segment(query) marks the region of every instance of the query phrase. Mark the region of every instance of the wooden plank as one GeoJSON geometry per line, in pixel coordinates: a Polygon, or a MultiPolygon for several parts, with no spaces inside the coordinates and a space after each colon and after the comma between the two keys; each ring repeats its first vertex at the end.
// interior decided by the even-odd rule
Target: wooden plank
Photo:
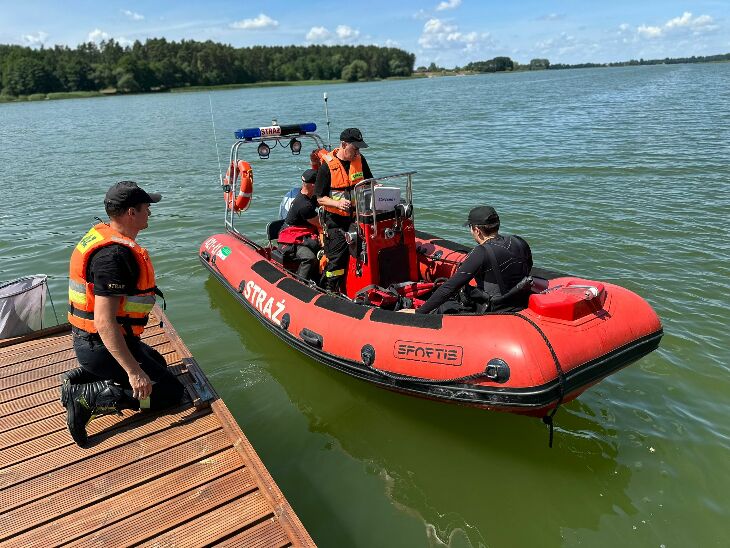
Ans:
{"type": "Polygon", "coordinates": [[[279,523],[273,518],[264,521],[254,526],[241,531],[234,535],[212,545],[219,547],[271,548],[291,546],[291,541],[286,533],[279,523]]]}
{"type": "Polygon", "coordinates": [[[44,338],[60,333],[70,331],[70,324],[65,323],[46,328],[18,337],[6,339],[0,339],[0,351],[4,353],[3,347],[11,347],[19,348],[26,344],[30,341],[34,341],[38,339],[44,338]]]}
{"type": "MultiPolygon", "coordinates": [[[[220,399],[216,399],[210,406],[220,421],[223,428],[228,434],[247,465],[251,470],[261,488],[262,492],[274,509],[282,525],[294,543],[299,546],[313,546],[314,543],[298,517],[271,476],[256,452],[234,419],[224,402],[220,399]]],[[[171,341],[181,356],[190,358],[188,369],[200,369],[189,350],[172,326],[160,312],[161,316],[166,324],[171,341]]]]}
{"type": "MultiPolygon", "coordinates": [[[[211,513],[222,504],[241,497],[241,493],[249,493],[244,499],[249,502],[247,510],[252,515],[266,515],[270,510],[263,499],[257,491],[248,471],[244,469],[225,476],[197,489],[180,494],[162,503],[71,543],[70,546],[88,547],[89,545],[110,546],[129,546],[151,541],[156,546],[204,546],[205,542],[195,542],[191,544],[186,536],[195,537],[197,528],[205,530],[215,527],[218,516],[211,513]],[[185,522],[196,524],[189,530],[174,531],[175,526],[185,522]]],[[[245,519],[242,515],[227,516],[233,520],[245,519]]],[[[237,512],[240,507],[233,507],[228,510],[237,512]]]]}
{"type": "MultiPolygon", "coordinates": [[[[231,444],[220,429],[182,442],[168,449],[164,445],[164,436],[158,436],[157,446],[148,453],[146,448],[136,447],[143,450],[144,457],[130,459],[129,453],[120,456],[113,452],[102,459],[93,459],[103,466],[100,474],[87,476],[77,475],[69,481],[64,482],[65,489],[56,491],[43,498],[4,513],[0,518],[0,529],[5,540],[46,523],[57,516],[63,516],[113,496],[146,484],[178,468],[195,462],[201,459],[213,458],[231,444]]],[[[25,490],[32,488],[24,485],[19,488],[25,490]]],[[[179,490],[184,487],[178,484],[179,490]]]]}
{"type": "MultiPolygon", "coordinates": [[[[79,447],[68,437],[52,451],[42,453],[2,469],[2,490],[0,490],[0,513],[25,501],[19,492],[11,492],[7,487],[38,478],[38,491],[32,490],[33,494],[38,497],[48,493],[42,477],[71,466],[75,475],[84,472],[93,474],[96,469],[87,470],[89,460],[94,462],[97,455],[102,455],[113,449],[119,454],[136,454],[150,442],[146,438],[158,432],[175,428],[175,433],[166,442],[175,441],[177,435],[184,431],[176,428],[186,429],[187,423],[194,425],[193,429],[210,426],[207,419],[198,422],[197,417],[189,408],[170,415],[150,414],[151,418],[147,420],[138,420],[142,414],[134,414],[131,418],[137,420],[126,424],[116,424],[114,429],[98,434],[91,440],[91,446],[83,448],[79,447]],[[141,443],[131,443],[141,439],[141,443]]],[[[67,474],[59,474],[64,481],[70,481],[67,474]]],[[[97,420],[102,421],[106,418],[112,419],[114,417],[103,417],[97,420]]],[[[90,427],[97,421],[92,421],[90,427]]]]}
{"type": "Polygon", "coordinates": [[[58,401],[60,397],[59,388],[60,380],[58,386],[53,387],[40,392],[35,393],[11,400],[4,403],[0,403],[0,419],[5,420],[4,417],[10,415],[31,409],[48,403],[54,400],[58,401]]]}
{"type": "Polygon", "coordinates": [[[32,424],[39,421],[59,413],[63,410],[58,397],[56,399],[31,409],[27,409],[23,412],[15,412],[11,414],[4,415],[0,412],[0,432],[7,432],[14,429],[21,428],[26,425],[32,424]]]}
{"type": "Polygon", "coordinates": [[[234,441],[234,446],[241,454],[257,478],[257,482],[261,487],[262,491],[269,500],[284,528],[296,546],[314,546],[313,542],[300,520],[273,479],[256,452],[235,421],[222,400],[217,400],[210,406],[221,422],[223,428],[234,441]]]}
{"type": "MultiPolygon", "coordinates": [[[[4,451],[14,446],[66,429],[66,424],[65,413],[59,412],[42,419],[23,426],[22,428],[16,428],[0,433],[0,451],[4,451]]],[[[6,462],[5,457],[6,453],[3,452],[3,456],[2,463],[6,462]]],[[[59,411],[63,408],[58,404],[59,411]]]]}
{"type": "Polygon", "coordinates": [[[273,517],[270,505],[261,492],[257,490],[242,497],[234,499],[227,504],[216,508],[209,505],[198,517],[166,532],[147,539],[140,546],[156,547],[173,545],[178,548],[206,546],[262,521],[273,517]]]}
{"type": "MultiPolygon", "coordinates": [[[[111,528],[114,524],[127,519],[127,525],[133,525],[131,518],[149,509],[153,509],[181,494],[183,488],[186,495],[194,490],[211,487],[211,483],[222,476],[240,471],[244,475],[249,473],[241,467],[240,459],[235,451],[230,447],[219,453],[202,458],[145,484],[127,490],[37,527],[13,538],[17,545],[22,546],[42,545],[53,546],[73,541],[96,532],[103,528],[111,528]]],[[[253,485],[252,480],[246,478],[244,485],[248,488],[253,485]]]]}

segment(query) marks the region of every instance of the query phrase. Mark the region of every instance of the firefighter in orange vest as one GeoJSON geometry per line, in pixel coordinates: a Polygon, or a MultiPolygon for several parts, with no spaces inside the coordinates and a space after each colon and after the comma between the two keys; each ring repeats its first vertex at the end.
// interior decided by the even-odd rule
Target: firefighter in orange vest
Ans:
{"type": "Polygon", "coordinates": [[[351,201],[353,188],[359,182],[373,177],[366,160],[360,153],[360,149],[369,147],[364,141],[360,130],[356,128],[346,128],[340,135],[340,146],[322,156],[323,163],[319,168],[314,192],[319,205],[325,209],[326,226],[324,248],[328,261],[324,274],[324,288],[331,291],[343,291],[342,282],[347,271],[349,260],[349,251],[344,234],[348,231],[353,220],[354,206],[351,201]]]}
{"type": "Polygon", "coordinates": [[[154,268],[146,250],[135,241],[139,232],[147,228],[150,215],[150,204],[159,202],[161,194],[149,194],[132,181],[122,181],[112,186],[105,195],[104,205],[110,220],[108,224],[101,222],[90,229],[73,250],[70,263],[68,319],[72,326],[74,350],[81,367],[64,374],[60,399],[67,411],[67,426],[75,442],[82,447],[87,442],[86,425],[93,417],[118,412],[122,409],[163,408],[180,403],[183,397],[183,386],[168,369],[165,359],[154,349],[140,340],[157,295],[162,295],[155,283],[154,268]]]}

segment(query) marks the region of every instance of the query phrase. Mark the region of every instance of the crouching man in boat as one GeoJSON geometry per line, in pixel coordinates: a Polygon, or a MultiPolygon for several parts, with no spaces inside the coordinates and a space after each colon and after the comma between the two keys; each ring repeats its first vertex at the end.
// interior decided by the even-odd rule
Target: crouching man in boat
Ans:
{"type": "Polygon", "coordinates": [[[319,239],[320,224],[317,211],[317,201],[313,194],[318,171],[308,168],[302,175],[302,183],[300,192],[293,199],[285,219],[285,227],[280,231],[277,239],[279,244],[283,244],[283,252],[290,255],[298,261],[297,275],[307,280],[319,280],[319,261],[316,256],[320,248],[319,239]]]}
{"type": "Polygon", "coordinates": [[[496,211],[490,206],[479,206],[471,210],[465,225],[469,227],[472,236],[478,245],[470,252],[450,279],[440,286],[424,304],[416,310],[406,308],[400,312],[426,314],[436,311],[436,313],[453,313],[461,311],[473,311],[482,312],[517,309],[526,307],[532,279],[528,277],[533,264],[530,247],[524,239],[518,236],[499,234],[500,220],[496,211]],[[454,300],[461,289],[466,306],[461,305],[454,300]],[[473,278],[476,282],[476,288],[467,284],[473,278]]]}
{"type": "Polygon", "coordinates": [[[318,204],[324,207],[326,223],[325,230],[324,248],[328,263],[324,273],[325,279],[324,288],[331,291],[341,291],[349,260],[349,248],[344,236],[353,221],[353,209],[351,201],[351,195],[355,185],[359,182],[373,177],[366,160],[360,153],[360,149],[367,148],[360,130],[356,128],[346,128],[340,135],[340,146],[323,156],[323,162],[318,171],[314,194],[317,198],[318,204]]]}
{"type": "Polygon", "coordinates": [[[67,411],[67,426],[75,442],[81,447],[87,442],[86,425],[94,417],[118,412],[123,409],[161,409],[180,403],[184,393],[183,386],[167,368],[166,360],[157,351],[140,340],[157,295],[163,295],[155,284],[155,273],[147,251],[134,241],[139,232],[147,228],[150,215],[150,204],[159,202],[161,194],[148,194],[134,182],[122,181],[112,186],[106,194],[104,202],[109,224],[101,222],[90,229],[73,250],[70,263],[68,319],[72,326],[74,351],[81,367],[64,374],[60,399],[67,411]]]}

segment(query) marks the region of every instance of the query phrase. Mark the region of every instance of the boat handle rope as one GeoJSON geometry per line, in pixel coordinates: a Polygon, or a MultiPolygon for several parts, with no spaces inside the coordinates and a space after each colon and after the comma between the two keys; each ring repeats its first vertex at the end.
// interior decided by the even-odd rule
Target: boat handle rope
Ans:
{"type": "Polygon", "coordinates": [[[551,412],[542,418],[543,422],[549,427],[549,448],[552,448],[554,432],[554,417],[558,410],[565,396],[565,376],[557,356],[551,343],[541,328],[531,319],[519,313],[506,313],[509,315],[513,315],[521,318],[533,326],[543,339],[551,354],[555,364],[558,377],[559,395],[556,405],[551,412]]]}

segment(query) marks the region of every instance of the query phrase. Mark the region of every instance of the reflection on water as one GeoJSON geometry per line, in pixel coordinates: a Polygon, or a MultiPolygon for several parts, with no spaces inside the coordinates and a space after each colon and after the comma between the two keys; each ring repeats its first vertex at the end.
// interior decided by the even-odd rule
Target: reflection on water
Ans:
{"type": "MultiPolygon", "coordinates": [[[[235,384],[245,392],[252,387],[251,378],[272,377],[306,418],[311,432],[323,435],[328,451],[337,448],[362,463],[368,473],[381,478],[383,491],[401,510],[420,517],[433,544],[478,546],[506,542],[523,545],[531,543],[535,532],[518,526],[522,518],[538,513],[565,527],[596,528],[603,514],[636,512],[629,497],[622,493],[630,479],[631,469],[616,462],[615,432],[605,429],[579,402],[560,412],[555,450],[546,450],[547,438],[545,428],[540,420],[429,401],[390,392],[328,368],[290,348],[245,311],[212,276],[204,283],[213,309],[217,309],[225,323],[239,335],[241,344],[265,366],[245,369],[246,378],[235,384]],[[591,484],[590,520],[581,511],[564,517],[550,501],[566,492],[579,493],[591,484]],[[505,530],[504,520],[515,520],[515,530],[505,530]],[[541,466],[533,466],[535,453],[541,454],[541,466]]],[[[560,529],[555,527],[544,530],[550,544],[560,544],[560,529]]]]}

